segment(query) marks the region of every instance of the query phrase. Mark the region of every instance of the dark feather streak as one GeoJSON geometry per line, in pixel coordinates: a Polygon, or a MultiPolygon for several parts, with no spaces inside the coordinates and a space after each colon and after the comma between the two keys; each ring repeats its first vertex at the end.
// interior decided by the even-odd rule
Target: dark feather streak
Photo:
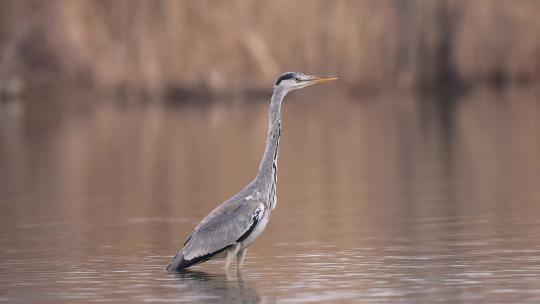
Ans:
{"type": "Polygon", "coordinates": [[[284,74],[277,80],[276,85],[280,85],[279,84],[282,80],[293,79],[295,74],[291,72],[289,72],[284,74]]]}

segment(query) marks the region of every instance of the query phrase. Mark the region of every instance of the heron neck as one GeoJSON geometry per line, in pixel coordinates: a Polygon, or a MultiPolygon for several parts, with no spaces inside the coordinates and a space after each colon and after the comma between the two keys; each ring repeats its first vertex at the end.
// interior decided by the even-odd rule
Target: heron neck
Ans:
{"type": "Polygon", "coordinates": [[[269,126],[265,150],[256,179],[260,186],[267,191],[271,191],[272,187],[275,191],[275,185],[277,182],[277,168],[278,150],[281,126],[280,127],[281,122],[280,115],[282,101],[287,92],[282,88],[276,88],[273,93],[270,106],[269,115],[269,126]]]}

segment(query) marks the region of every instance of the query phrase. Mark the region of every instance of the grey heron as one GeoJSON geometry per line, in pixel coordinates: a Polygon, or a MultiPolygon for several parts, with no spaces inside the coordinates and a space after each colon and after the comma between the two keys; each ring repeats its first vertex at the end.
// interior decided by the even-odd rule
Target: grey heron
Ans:
{"type": "Polygon", "coordinates": [[[179,271],[213,258],[225,258],[225,269],[229,268],[232,261],[237,258],[237,269],[241,270],[246,254],[247,247],[263,232],[276,205],[278,148],[281,128],[281,107],[283,99],[288,92],[315,84],[338,79],[332,76],[310,76],[297,72],[287,72],[280,77],[274,85],[269,112],[269,126],[265,150],[256,177],[245,188],[228,200],[222,203],[206,216],[195,228],[184,244],[182,249],[176,254],[167,268],[170,272],[179,271]]]}

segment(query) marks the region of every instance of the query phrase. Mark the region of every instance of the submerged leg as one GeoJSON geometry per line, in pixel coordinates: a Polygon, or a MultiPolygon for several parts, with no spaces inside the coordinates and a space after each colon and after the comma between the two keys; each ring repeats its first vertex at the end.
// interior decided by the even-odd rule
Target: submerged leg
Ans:
{"type": "Polygon", "coordinates": [[[240,244],[236,244],[236,245],[230,248],[227,252],[225,260],[225,270],[228,270],[232,261],[234,260],[234,258],[237,254],[240,248],[240,244]]]}
{"type": "Polygon", "coordinates": [[[246,254],[247,250],[247,248],[245,248],[241,250],[237,253],[237,270],[241,271],[240,270],[242,269],[246,254]]]}

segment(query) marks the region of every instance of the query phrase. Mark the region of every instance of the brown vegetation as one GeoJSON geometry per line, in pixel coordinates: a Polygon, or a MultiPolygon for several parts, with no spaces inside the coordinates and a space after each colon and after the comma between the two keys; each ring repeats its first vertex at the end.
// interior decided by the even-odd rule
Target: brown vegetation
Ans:
{"type": "Polygon", "coordinates": [[[299,70],[308,73],[337,73],[345,83],[356,88],[406,87],[429,87],[446,83],[467,84],[490,83],[498,86],[513,82],[526,83],[536,82],[540,75],[540,1],[531,0],[423,1],[284,1],[108,1],[0,1],[0,92],[10,94],[37,88],[82,88],[139,94],[160,94],[166,92],[187,96],[191,90],[206,88],[213,92],[236,91],[250,89],[267,89],[277,75],[286,70],[299,70]]]}

